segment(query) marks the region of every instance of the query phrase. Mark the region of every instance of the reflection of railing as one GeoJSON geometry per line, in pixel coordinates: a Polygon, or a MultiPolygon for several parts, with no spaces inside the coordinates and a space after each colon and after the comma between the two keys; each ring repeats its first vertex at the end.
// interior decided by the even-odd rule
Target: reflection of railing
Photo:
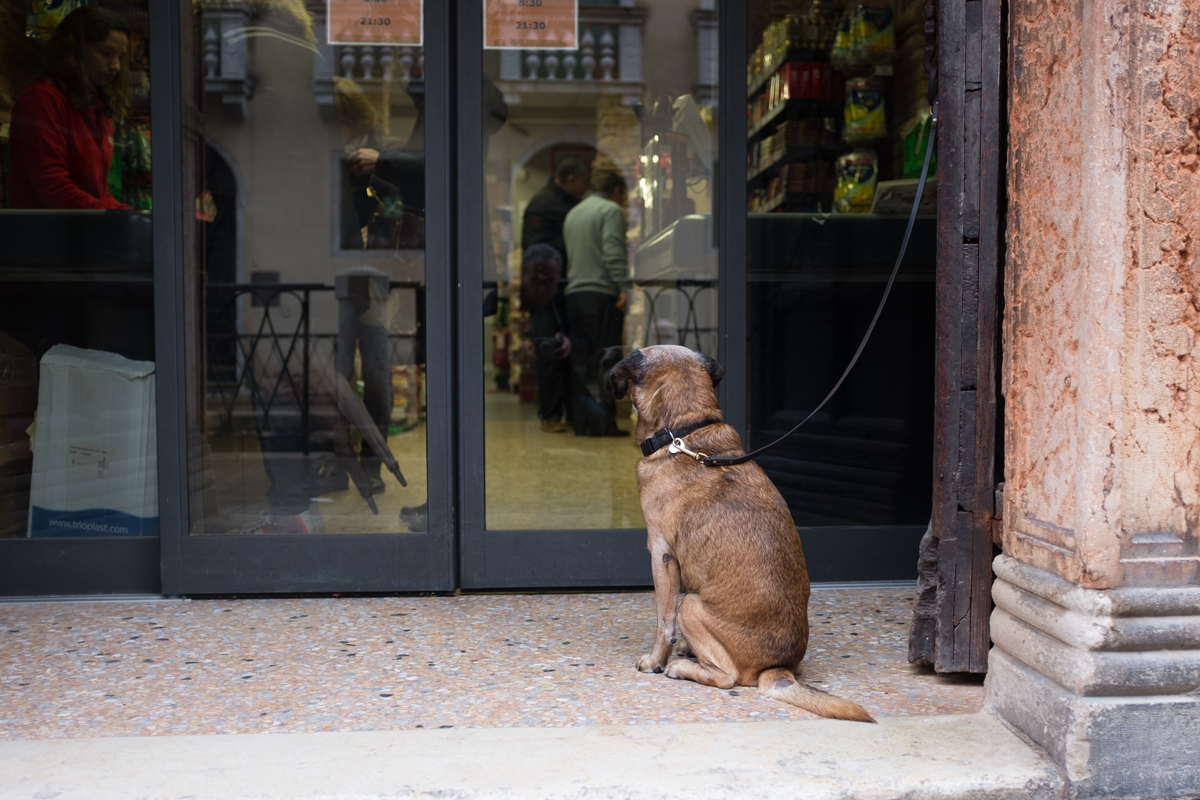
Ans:
{"type": "MultiPolygon", "coordinates": [[[[218,404],[222,432],[232,431],[239,403],[248,400],[260,426],[269,428],[271,412],[281,405],[297,409],[307,454],[313,423],[313,377],[335,368],[338,333],[311,332],[311,301],[314,293],[332,293],[335,287],[317,283],[257,283],[243,284],[209,283],[206,341],[209,381],[209,402],[218,404]],[[248,295],[253,306],[262,308],[261,317],[252,331],[242,331],[237,324],[239,300],[248,295]]],[[[403,341],[415,345],[420,332],[416,326],[412,330],[389,333],[390,364],[406,363],[411,357],[397,352],[397,345],[403,341]]],[[[421,283],[392,281],[389,290],[424,291],[421,283]]]]}
{"type": "Polygon", "coordinates": [[[596,30],[588,29],[581,34],[579,50],[522,50],[504,51],[501,55],[501,79],[516,80],[615,81],[625,79],[618,70],[616,26],[600,26],[596,30]]]}
{"type": "Polygon", "coordinates": [[[638,6],[580,6],[579,11],[579,48],[572,50],[533,49],[500,51],[499,86],[509,98],[528,92],[579,91],[578,87],[570,89],[565,84],[591,84],[600,93],[628,95],[631,100],[641,98],[642,82],[642,33],[647,10],[638,6]]]}
{"type": "Polygon", "coordinates": [[[692,279],[656,280],[638,281],[636,285],[646,295],[646,345],[676,343],[715,356],[717,327],[702,325],[697,308],[697,298],[706,291],[716,291],[718,283],[714,280],[692,279]],[[677,342],[663,341],[659,321],[665,321],[665,315],[661,315],[658,306],[659,302],[673,296],[683,299],[686,305],[682,324],[676,323],[677,342]]]}
{"type": "Polygon", "coordinates": [[[368,45],[335,45],[332,49],[335,68],[339,77],[351,79],[361,86],[368,86],[388,80],[398,80],[406,82],[423,76],[424,64],[424,51],[422,47],[403,46],[399,47],[368,45]]]}
{"type": "Polygon", "coordinates": [[[386,86],[390,94],[387,102],[396,109],[409,104],[405,94],[422,94],[424,86],[424,51],[423,47],[372,45],[332,45],[322,40],[317,43],[314,55],[312,87],[320,112],[330,118],[336,118],[336,106],[334,98],[334,77],[351,79],[368,94],[381,96],[386,86]]]}

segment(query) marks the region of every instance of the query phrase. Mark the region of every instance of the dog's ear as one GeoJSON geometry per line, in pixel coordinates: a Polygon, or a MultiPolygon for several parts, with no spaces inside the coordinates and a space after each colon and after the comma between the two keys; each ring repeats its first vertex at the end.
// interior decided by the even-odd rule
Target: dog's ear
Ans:
{"type": "Polygon", "coordinates": [[[702,353],[697,353],[698,357],[700,361],[705,367],[709,374],[714,389],[717,387],[725,375],[726,371],[725,367],[710,357],[702,353]]]}
{"type": "Polygon", "coordinates": [[[639,350],[634,350],[629,356],[614,365],[607,374],[607,384],[613,396],[617,399],[623,399],[628,392],[631,384],[635,384],[640,378],[645,365],[645,355],[639,350]]]}

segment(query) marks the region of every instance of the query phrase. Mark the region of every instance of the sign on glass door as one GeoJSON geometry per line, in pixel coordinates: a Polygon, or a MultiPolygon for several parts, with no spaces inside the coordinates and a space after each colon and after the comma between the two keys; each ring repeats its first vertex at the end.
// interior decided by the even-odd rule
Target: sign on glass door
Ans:
{"type": "Polygon", "coordinates": [[[485,0],[485,34],[484,48],[489,49],[576,49],[578,37],[578,0],[485,0]]]}
{"type": "Polygon", "coordinates": [[[328,42],[332,44],[380,44],[421,46],[423,42],[423,0],[328,0],[328,42]]]}

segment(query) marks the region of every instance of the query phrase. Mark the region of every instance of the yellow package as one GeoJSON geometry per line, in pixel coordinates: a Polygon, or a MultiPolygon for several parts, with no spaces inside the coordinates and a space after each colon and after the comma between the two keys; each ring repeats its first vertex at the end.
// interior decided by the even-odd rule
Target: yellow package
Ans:
{"type": "Polygon", "coordinates": [[[873,150],[857,150],[837,158],[836,165],[837,182],[834,194],[834,211],[841,213],[869,213],[873,203],[878,174],[878,158],[873,150]]]}
{"type": "Polygon", "coordinates": [[[844,120],[843,137],[847,142],[865,142],[883,138],[887,133],[884,100],[884,83],[876,78],[853,78],[846,81],[846,96],[844,110],[844,120]]]}
{"type": "Polygon", "coordinates": [[[895,57],[895,41],[894,10],[891,0],[862,0],[856,8],[852,25],[851,46],[856,60],[877,64],[891,64],[895,57]]]}

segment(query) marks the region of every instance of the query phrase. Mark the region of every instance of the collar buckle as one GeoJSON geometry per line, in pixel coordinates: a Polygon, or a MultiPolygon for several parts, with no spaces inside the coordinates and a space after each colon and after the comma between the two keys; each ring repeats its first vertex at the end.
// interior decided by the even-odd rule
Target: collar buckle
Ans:
{"type": "Polygon", "coordinates": [[[693,458],[699,462],[709,458],[706,454],[692,450],[686,447],[682,438],[674,437],[672,442],[668,447],[668,451],[673,454],[682,453],[693,458]]]}

